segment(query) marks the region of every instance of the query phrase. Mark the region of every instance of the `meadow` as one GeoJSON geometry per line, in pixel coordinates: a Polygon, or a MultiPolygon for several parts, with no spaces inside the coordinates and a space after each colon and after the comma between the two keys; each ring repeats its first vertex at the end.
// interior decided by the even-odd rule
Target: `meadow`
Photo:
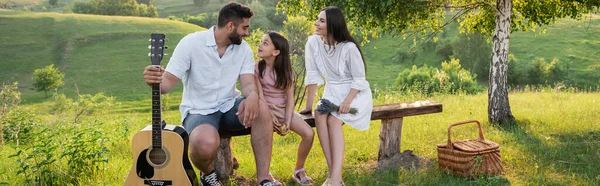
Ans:
{"type": "MultiPolygon", "coordinates": [[[[11,121],[20,121],[12,124],[36,124],[18,144],[10,139],[0,146],[0,185],[33,185],[30,179],[38,175],[45,175],[52,178],[51,182],[60,185],[122,185],[132,165],[131,138],[139,130],[150,123],[150,90],[141,77],[142,68],[149,64],[147,44],[151,32],[167,33],[171,48],[186,34],[206,29],[192,24],[162,19],[51,13],[35,13],[0,9],[0,27],[6,34],[0,36],[0,80],[5,83],[18,81],[22,101],[11,121]],[[76,101],[79,95],[96,95],[101,92],[114,99],[114,104],[108,104],[82,116],[75,122],[77,108],[70,108],[61,113],[55,111],[63,102],[53,97],[46,98],[43,93],[32,90],[32,71],[54,63],[65,75],[65,86],[56,92],[76,101]],[[92,167],[78,167],[69,159],[81,154],[72,151],[78,142],[89,144],[91,148],[79,147],[90,152],[90,156],[82,156],[92,167]],[[71,173],[77,170],[88,170],[76,175],[71,173]]],[[[411,150],[417,155],[431,160],[432,165],[421,169],[396,169],[377,171],[373,168],[376,162],[380,121],[372,121],[368,131],[358,131],[346,126],[344,130],[347,139],[344,179],[347,185],[600,185],[600,162],[596,160],[600,155],[600,98],[597,92],[580,91],[572,89],[560,90],[547,87],[526,89],[510,92],[509,97],[516,121],[513,125],[498,127],[487,123],[487,92],[471,95],[435,95],[428,97],[412,94],[403,94],[386,89],[401,71],[413,65],[439,65],[441,58],[431,51],[418,50],[419,56],[411,63],[397,60],[398,51],[414,44],[409,41],[398,45],[400,38],[384,37],[362,46],[369,66],[367,79],[373,84],[375,104],[395,103],[426,99],[430,99],[443,104],[443,113],[404,118],[402,150],[411,150]],[[436,144],[446,143],[447,126],[452,123],[471,119],[482,121],[486,139],[499,143],[505,172],[501,176],[467,179],[446,174],[437,168],[436,144]]],[[[598,35],[598,16],[588,21],[561,20],[555,25],[547,28],[547,34],[515,33],[511,41],[511,51],[519,60],[530,61],[536,57],[553,58],[571,61],[575,78],[581,81],[599,82],[598,72],[600,44],[593,36],[598,35]]],[[[285,137],[275,135],[271,171],[276,178],[290,185],[299,136],[292,134],[285,137]]],[[[241,165],[235,174],[248,178],[255,178],[254,158],[249,143],[249,136],[233,138],[233,152],[241,165]]],[[[306,166],[310,175],[320,184],[326,177],[326,163],[316,138],[306,166]]],[[[178,104],[181,98],[181,85],[165,98],[167,110],[163,115],[167,123],[178,124],[180,119],[178,104]]],[[[477,137],[475,126],[465,126],[453,131],[456,139],[471,139],[477,137]]],[[[459,31],[447,30],[448,39],[459,31]]],[[[48,182],[36,182],[41,186],[48,182]]]]}

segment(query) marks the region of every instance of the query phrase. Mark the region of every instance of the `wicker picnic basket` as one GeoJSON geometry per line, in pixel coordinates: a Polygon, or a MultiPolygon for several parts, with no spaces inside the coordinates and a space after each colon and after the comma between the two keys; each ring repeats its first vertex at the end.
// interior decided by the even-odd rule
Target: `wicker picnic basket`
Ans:
{"type": "Polygon", "coordinates": [[[449,173],[451,173],[465,177],[474,177],[486,175],[496,175],[501,174],[503,170],[500,155],[500,149],[498,144],[484,139],[483,133],[480,122],[475,120],[470,120],[451,124],[448,128],[448,139],[446,144],[438,144],[437,147],[439,168],[449,173]],[[477,123],[479,130],[479,139],[455,141],[451,141],[451,128],[458,125],[468,124],[469,123],[477,123]]]}

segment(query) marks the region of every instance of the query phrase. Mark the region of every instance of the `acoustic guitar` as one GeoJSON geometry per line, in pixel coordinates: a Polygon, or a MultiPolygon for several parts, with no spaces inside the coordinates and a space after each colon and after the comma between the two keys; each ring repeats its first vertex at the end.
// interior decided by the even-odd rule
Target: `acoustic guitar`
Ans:
{"type": "MultiPolygon", "coordinates": [[[[189,136],[185,129],[181,127],[172,125],[167,125],[161,118],[161,99],[160,84],[152,84],[152,124],[144,128],[135,135],[132,140],[133,164],[124,185],[129,186],[148,185],[157,186],[162,186],[173,185],[177,186],[190,185],[199,185],[196,175],[188,157],[188,141],[189,136]]],[[[160,34],[152,33],[150,41],[150,51],[149,55],[152,65],[159,66],[164,54],[165,45],[166,39],[164,34],[160,34]]]]}

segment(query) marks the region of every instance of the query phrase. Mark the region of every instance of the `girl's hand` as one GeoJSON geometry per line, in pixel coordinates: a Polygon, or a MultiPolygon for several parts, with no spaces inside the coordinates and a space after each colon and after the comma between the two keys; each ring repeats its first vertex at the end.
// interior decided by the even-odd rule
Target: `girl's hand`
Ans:
{"type": "Polygon", "coordinates": [[[303,110],[298,113],[304,115],[311,114],[312,114],[312,109],[309,107],[308,107],[303,110]]]}
{"type": "Polygon", "coordinates": [[[290,130],[291,123],[291,119],[286,119],[284,125],[286,125],[286,129],[290,130]]]}
{"type": "Polygon", "coordinates": [[[349,113],[351,107],[350,106],[351,101],[345,100],[339,105],[338,112],[342,114],[346,114],[349,113]]]}

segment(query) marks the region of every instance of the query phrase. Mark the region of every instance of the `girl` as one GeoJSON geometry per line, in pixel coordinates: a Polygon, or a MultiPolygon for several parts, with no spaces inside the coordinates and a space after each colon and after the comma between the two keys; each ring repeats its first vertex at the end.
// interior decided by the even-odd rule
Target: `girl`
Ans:
{"type": "MultiPolygon", "coordinates": [[[[315,24],[316,30],[316,35],[310,36],[306,44],[305,55],[306,74],[305,83],[308,87],[308,94],[306,108],[300,113],[310,113],[316,90],[316,85],[323,85],[322,75],[325,79],[326,83],[322,99],[326,99],[339,106],[339,110],[329,113],[315,113],[315,119],[318,136],[329,168],[328,178],[323,185],[344,185],[342,178],[342,171],[344,155],[344,140],[342,124],[345,123],[360,130],[365,130],[369,128],[372,109],[372,96],[369,84],[365,79],[366,67],[362,54],[356,42],[351,36],[347,28],[341,9],[333,6],[322,9],[315,24]],[[359,112],[355,114],[349,114],[350,108],[356,108],[359,112]]],[[[319,100],[318,107],[322,104],[319,100]]]]}
{"type": "Polygon", "coordinates": [[[268,104],[272,115],[274,128],[277,133],[283,136],[290,130],[300,135],[302,139],[298,149],[296,167],[292,179],[302,185],[308,185],[312,184],[313,180],[307,176],[304,167],[306,160],[313,143],[314,133],[311,127],[296,113],[294,113],[294,78],[289,53],[290,47],[287,39],[277,32],[269,31],[263,37],[258,49],[257,56],[262,59],[255,65],[255,72],[258,84],[259,97],[268,104]]]}

